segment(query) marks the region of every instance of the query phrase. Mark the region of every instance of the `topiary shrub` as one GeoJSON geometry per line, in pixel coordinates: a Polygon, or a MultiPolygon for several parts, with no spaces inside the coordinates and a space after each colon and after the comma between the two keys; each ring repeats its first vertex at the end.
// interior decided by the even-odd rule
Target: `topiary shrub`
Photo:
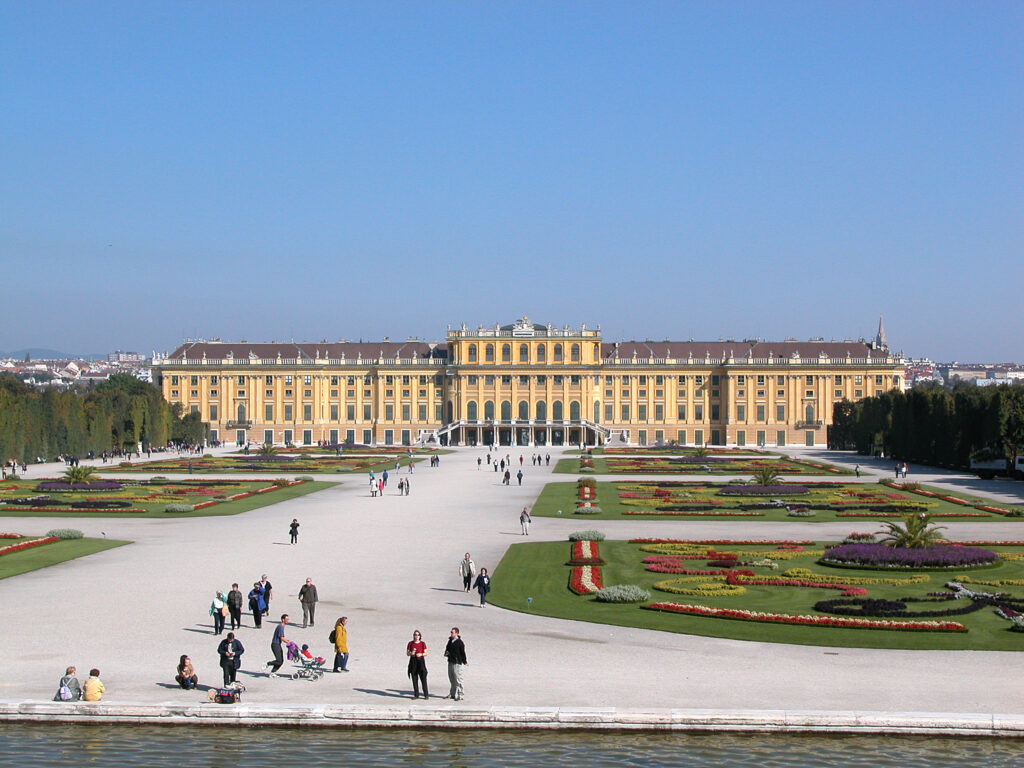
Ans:
{"type": "Polygon", "coordinates": [[[61,539],[76,539],[83,538],[83,532],[77,529],[62,528],[58,529],[53,529],[47,532],[46,537],[55,537],[61,539]]]}
{"type": "Polygon", "coordinates": [[[17,481],[21,479],[19,475],[15,474],[11,473],[13,474],[8,475],[7,478],[9,480],[17,481]]]}
{"type": "Polygon", "coordinates": [[[594,593],[595,598],[598,602],[615,603],[626,603],[643,602],[650,599],[650,593],[638,586],[634,585],[612,585],[614,586],[605,587],[594,593]]]}
{"type": "Polygon", "coordinates": [[[194,511],[193,505],[184,503],[172,503],[166,505],[164,509],[164,513],[185,513],[194,511]]]}
{"type": "Polygon", "coordinates": [[[579,478],[577,482],[577,487],[588,487],[596,490],[596,481],[592,478],[579,478]]]}
{"type": "Polygon", "coordinates": [[[586,506],[582,507],[578,507],[574,510],[574,514],[581,515],[592,515],[601,514],[602,512],[601,508],[597,506],[586,506]]]}
{"type": "Polygon", "coordinates": [[[792,517],[812,517],[816,516],[816,512],[814,510],[806,508],[799,508],[795,509],[791,509],[787,511],[787,516],[792,517]]]}
{"type": "Polygon", "coordinates": [[[902,490],[913,491],[921,490],[922,486],[919,482],[904,482],[901,486],[902,490]]]}
{"type": "Polygon", "coordinates": [[[604,533],[593,529],[587,529],[573,532],[569,534],[568,539],[570,541],[602,541],[606,538],[604,533]]]}
{"type": "Polygon", "coordinates": [[[291,481],[286,478],[276,478],[270,482],[274,485],[280,487],[284,487],[290,485],[291,481]]]}
{"type": "Polygon", "coordinates": [[[310,482],[315,479],[311,476],[305,475],[307,476],[299,476],[295,478],[295,482],[310,482]]]}

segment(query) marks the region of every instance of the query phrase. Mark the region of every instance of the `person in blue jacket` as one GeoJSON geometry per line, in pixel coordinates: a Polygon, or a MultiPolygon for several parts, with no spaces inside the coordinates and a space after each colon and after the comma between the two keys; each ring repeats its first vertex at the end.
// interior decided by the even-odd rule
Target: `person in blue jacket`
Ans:
{"type": "Polygon", "coordinates": [[[261,628],[263,612],[268,608],[265,599],[265,591],[260,582],[255,582],[253,588],[248,595],[249,607],[253,615],[254,624],[256,628],[261,628]]]}

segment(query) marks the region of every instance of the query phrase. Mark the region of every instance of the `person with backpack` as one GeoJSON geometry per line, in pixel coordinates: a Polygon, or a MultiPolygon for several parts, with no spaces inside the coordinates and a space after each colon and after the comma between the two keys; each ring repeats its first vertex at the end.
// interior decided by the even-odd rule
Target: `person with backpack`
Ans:
{"type": "Polygon", "coordinates": [[[76,676],[76,666],[69,666],[66,670],[65,675],[60,678],[58,685],[58,690],[52,701],[79,701],[82,697],[82,688],[76,676]]]}
{"type": "Polygon", "coordinates": [[[328,640],[333,644],[335,649],[334,672],[348,672],[347,665],[349,654],[347,642],[347,617],[343,616],[337,620],[334,630],[330,633],[328,640]]]}

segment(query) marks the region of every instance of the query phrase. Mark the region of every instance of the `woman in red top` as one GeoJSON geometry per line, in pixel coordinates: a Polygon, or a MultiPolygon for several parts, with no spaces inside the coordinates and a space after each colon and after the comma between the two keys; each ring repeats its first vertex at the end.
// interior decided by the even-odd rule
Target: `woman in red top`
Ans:
{"type": "Polygon", "coordinates": [[[409,657],[408,674],[412,681],[414,692],[413,699],[418,699],[420,682],[422,682],[423,694],[424,699],[429,698],[427,684],[427,670],[425,660],[427,652],[426,644],[422,641],[420,631],[414,631],[412,639],[407,646],[407,656],[409,657]]]}

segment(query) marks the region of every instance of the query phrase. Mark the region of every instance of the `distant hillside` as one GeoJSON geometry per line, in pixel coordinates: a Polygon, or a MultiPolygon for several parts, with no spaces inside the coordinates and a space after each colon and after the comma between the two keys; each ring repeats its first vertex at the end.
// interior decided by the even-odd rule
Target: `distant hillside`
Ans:
{"type": "Polygon", "coordinates": [[[0,358],[24,359],[27,353],[32,360],[65,360],[84,359],[89,360],[106,359],[106,354],[87,354],[83,355],[66,353],[55,350],[43,348],[26,348],[9,352],[0,352],[0,358]]]}

